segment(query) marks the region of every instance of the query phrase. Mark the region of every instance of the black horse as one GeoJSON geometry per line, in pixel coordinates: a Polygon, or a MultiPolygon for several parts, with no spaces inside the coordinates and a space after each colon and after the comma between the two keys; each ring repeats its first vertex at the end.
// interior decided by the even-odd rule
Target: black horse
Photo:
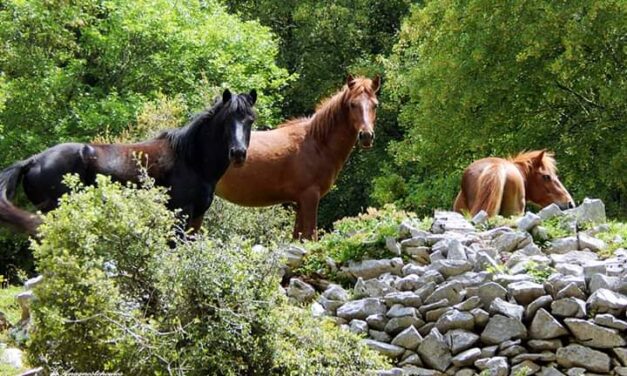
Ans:
{"type": "Polygon", "coordinates": [[[250,138],[251,126],[255,119],[254,105],[256,101],[256,90],[246,94],[233,95],[226,89],[221,98],[216,100],[212,108],[195,116],[185,127],[164,132],[154,139],[134,144],[91,144],[71,143],[59,144],[15,164],[0,172],[0,222],[21,231],[34,235],[41,221],[40,217],[10,203],[21,180],[27,197],[42,213],[57,208],[59,198],[69,190],[62,182],[63,176],[69,173],[77,173],[85,184],[94,184],[96,174],[110,175],[114,180],[125,182],[137,182],[140,177],[140,165],[146,166],[148,175],[154,179],[157,185],[168,187],[170,196],[169,205],[171,209],[180,209],[187,218],[187,227],[196,230],[200,227],[204,214],[212,203],[216,184],[232,162],[237,167],[244,163],[250,138]]]}

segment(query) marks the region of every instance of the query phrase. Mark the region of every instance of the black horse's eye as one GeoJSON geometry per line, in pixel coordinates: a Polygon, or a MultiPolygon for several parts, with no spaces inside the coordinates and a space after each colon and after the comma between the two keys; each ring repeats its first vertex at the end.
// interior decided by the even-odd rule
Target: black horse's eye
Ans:
{"type": "Polygon", "coordinates": [[[543,175],[544,182],[545,181],[551,181],[551,176],[549,175],[543,175]]]}

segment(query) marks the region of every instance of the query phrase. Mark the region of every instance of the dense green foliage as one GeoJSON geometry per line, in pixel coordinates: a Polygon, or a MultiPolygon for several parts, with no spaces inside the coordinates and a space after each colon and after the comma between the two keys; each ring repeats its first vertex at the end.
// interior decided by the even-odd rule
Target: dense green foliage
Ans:
{"type": "Polygon", "coordinates": [[[309,311],[287,307],[287,300],[279,291],[279,260],[276,253],[240,241],[222,242],[201,236],[194,241],[175,240],[176,216],[165,208],[167,197],[164,191],[148,184],[147,189],[131,189],[99,175],[97,187],[82,187],[73,179],[68,180],[75,193],[63,197],[61,207],[46,215],[41,230],[41,240],[33,243],[37,264],[45,280],[34,289],[37,297],[33,304],[34,328],[27,350],[32,364],[44,366],[52,370],[95,371],[119,371],[125,374],[258,375],[363,374],[367,370],[387,366],[382,358],[361,344],[357,336],[339,331],[337,326],[314,319],[309,311]]]}
{"type": "Polygon", "coordinates": [[[288,73],[274,63],[278,51],[275,41],[267,29],[254,22],[242,22],[237,17],[227,14],[217,2],[190,0],[174,3],[166,0],[112,1],[83,0],[74,2],[38,0],[28,1],[5,1],[0,8],[0,88],[0,122],[3,128],[0,146],[0,163],[4,165],[60,141],[88,139],[99,133],[118,133],[134,120],[138,107],[162,93],[169,96],[181,94],[190,107],[196,109],[208,105],[207,101],[220,86],[242,91],[257,88],[261,94],[258,107],[262,118],[270,122],[277,117],[276,107],[283,101],[278,90],[288,82],[288,73]]]}
{"type": "Polygon", "coordinates": [[[627,115],[627,3],[619,0],[585,1],[533,1],[500,3],[484,0],[459,1],[440,0],[413,7],[404,24],[400,38],[386,64],[388,79],[385,89],[392,91],[399,106],[399,120],[405,132],[404,139],[394,144],[390,151],[395,163],[389,169],[391,176],[379,178],[378,199],[395,199],[405,206],[423,211],[433,207],[451,207],[461,172],[472,160],[491,155],[509,155],[523,150],[546,148],[555,151],[563,181],[578,202],[585,196],[599,197],[605,200],[609,214],[624,216],[627,210],[625,170],[627,135],[624,120],[627,115]],[[402,179],[406,188],[395,197],[388,197],[402,179]]]}

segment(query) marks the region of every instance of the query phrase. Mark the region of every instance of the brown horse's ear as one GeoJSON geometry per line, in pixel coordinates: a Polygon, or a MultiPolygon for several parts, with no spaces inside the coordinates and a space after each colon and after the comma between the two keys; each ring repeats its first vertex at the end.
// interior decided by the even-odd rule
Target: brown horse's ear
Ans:
{"type": "Polygon", "coordinates": [[[232,95],[229,89],[225,89],[222,95],[222,102],[225,103],[229,101],[231,99],[232,95]]]}
{"type": "Polygon", "coordinates": [[[353,87],[355,83],[354,78],[352,74],[348,74],[348,75],[346,79],[346,84],[347,84],[349,88],[351,88],[353,87]]]}
{"type": "Polygon", "coordinates": [[[378,94],[380,90],[381,86],[381,79],[380,75],[377,75],[374,79],[373,81],[372,88],[375,94],[378,94]]]}
{"type": "Polygon", "coordinates": [[[257,94],[256,89],[252,89],[249,93],[249,99],[250,97],[249,103],[250,101],[251,106],[255,104],[257,99],[257,94]]]}
{"type": "Polygon", "coordinates": [[[542,166],[543,164],[543,160],[546,153],[546,149],[542,149],[544,150],[541,150],[534,160],[534,164],[537,166],[542,166]]]}

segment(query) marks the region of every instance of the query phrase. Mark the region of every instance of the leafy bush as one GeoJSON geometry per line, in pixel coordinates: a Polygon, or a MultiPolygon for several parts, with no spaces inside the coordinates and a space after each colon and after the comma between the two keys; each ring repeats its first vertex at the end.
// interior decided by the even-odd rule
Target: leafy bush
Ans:
{"type": "Polygon", "coordinates": [[[45,281],[34,289],[37,299],[33,302],[34,326],[28,348],[30,363],[58,371],[71,370],[78,372],[117,371],[127,374],[235,375],[302,374],[315,368],[317,374],[336,374],[344,369],[353,374],[362,374],[368,369],[385,365],[379,356],[359,344],[357,337],[339,333],[337,328],[324,324],[322,329],[309,312],[291,310],[279,289],[279,254],[238,240],[235,234],[228,242],[199,235],[194,241],[176,240],[176,215],[165,208],[167,194],[147,181],[144,190],[113,183],[106,177],[98,176],[96,186],[82,187],[74,176],[66,180],[73,193],[63,197],[59,208],[45,215],[40,240],[33,241],[34,255],[45,281]],[[306,356],[297,361],[294,354],[306,356]],[[312,363],[307,368],[301,362],[312,363]]]}
{"type": "Polygon", "coordinates": [[[238,206],[216,196],[212,205],[205,217],[204,229],[208,237],[228,241],[236,237],[246,240],[255,244],[269,245],[287,243],[292,241],[292,230],[295,215],[293,210],[277,205],[269,207],[253,208],[238,206]]]}
{"type": "Polygon", "coordinates": [[[321,320],[313,317],[308,312],[296,307],[289,306],[283,308],[278,314],[278,343],[274,374],[279,375],[300,375],[304,376],[315,375],[364,375],[366,370],[384,369],[389,367],[388,361],[365,346],[358,335],[345,331],[338,330],[337,325],[329,320],[321,320]]]}
{"type": "Polygon", "coordinates": [[[624,223],[616,221],[609,221],[607,224],[609,228],[608,231],[598,233],[594,236],[606,242],[607,247],[599,253],[601,257],[612,257],[614,253],[617,249],[622,248],[627,249],[627,223],[624,223]]]}

